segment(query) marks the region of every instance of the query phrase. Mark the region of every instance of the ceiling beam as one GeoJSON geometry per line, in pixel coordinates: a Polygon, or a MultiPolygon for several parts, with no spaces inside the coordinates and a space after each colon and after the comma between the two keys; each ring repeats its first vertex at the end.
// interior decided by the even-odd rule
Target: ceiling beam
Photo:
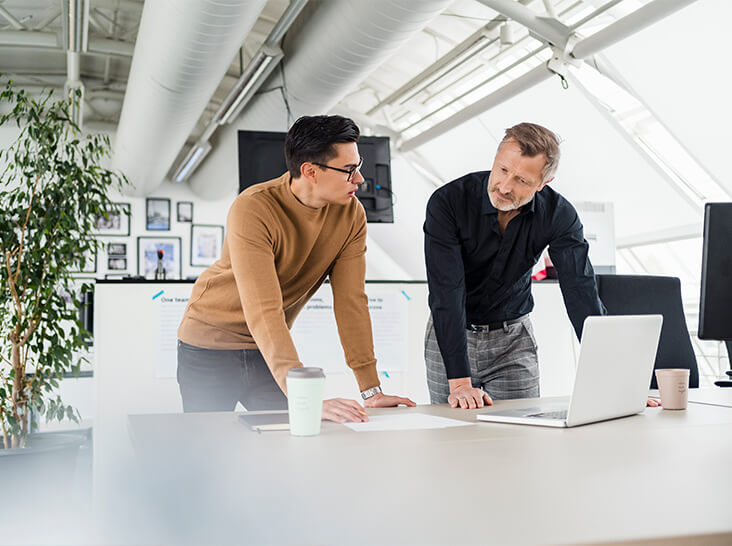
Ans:
{"type": "Polygon", "coordinates": [[[6,8],[0,6],[0,15],[4,18],[9,22],[11,26],[18,30],[28,30],[22,22],[21,22],[11,14],[9,12],[6,8]]]}
{"type": "Polygon", "coordinates": [[[571,52],[572,56],[578,59],[583,59],[601,51],[610,46],[630,36],[675,12],[695,2],[697,0],[656,0],[647,4],[591,36],[577,43],[571,52]]]}
{"type": "Polygon", "coordinates": [[[571,33],[570,28],[559,21],[550,17],[539,16],[526,6],[513,0],[477,0],[482,4],[498,12],[508,18],[526,27],[531,35],[540,41],[562,49],[566,47],[569,37],[571,33]]]}

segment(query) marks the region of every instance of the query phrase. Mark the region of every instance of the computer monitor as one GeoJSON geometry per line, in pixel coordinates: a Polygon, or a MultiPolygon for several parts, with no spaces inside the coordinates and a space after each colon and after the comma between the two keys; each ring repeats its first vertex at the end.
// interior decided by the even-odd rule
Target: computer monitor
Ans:
{"type": "Polygon", "coordinates": [[[732,341],[732,203],[707,203],[705,207],[700,308],[699,317],[698,338],[708,340],[721,340],[732,341]]]}
{"type": "MultiPolygon", "coordinates": [[[[358,143],[359,151],[364,160],[361,172],[365,180],[356,193],[356,197],[360,200],[365,210],[368,222],[393,223],[393,211],[389,139],[385,137],[362,136],[358,143]]],[[[287,170],[284,154],[284,145],[286,133],[280,132],[252,131],[238,131],[239,188],[240,192],[252,185],[281,176],[287,170]]]]}

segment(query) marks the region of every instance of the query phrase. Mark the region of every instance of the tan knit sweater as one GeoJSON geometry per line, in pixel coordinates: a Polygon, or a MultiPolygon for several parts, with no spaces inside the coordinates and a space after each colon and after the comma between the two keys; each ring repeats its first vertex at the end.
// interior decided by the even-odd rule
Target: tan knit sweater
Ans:
{"type": "Polygon", "coordinates": [[[347,364],[352,368],[361,391],[378,385],[368,301],[364,290],[366,238],[366,221],[364,209],[355,197],[348,205],[327,205],[320,209],[313,209],[299,202],[290,189],[290,175],[286,173],[279,178],[252,186],[238,196],[229,211],[221,259],[206,270],[198,279],[178,330],[179,340],[194,346],[211,349],[259,349],[280,387],[285,392],[285,377],[290,368],[302,366],[289,332],[299,312],[328,276],[333,292],[335,317],[347,364]]]}

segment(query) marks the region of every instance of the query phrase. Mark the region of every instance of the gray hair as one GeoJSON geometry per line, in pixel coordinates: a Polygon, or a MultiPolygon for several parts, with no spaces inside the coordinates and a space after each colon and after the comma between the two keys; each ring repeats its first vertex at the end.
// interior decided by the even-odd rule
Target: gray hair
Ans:
{"type": "Polygon", "coordinates": [[[542,183],[553,178],[557,170],[560,157],[560,151],[559,149],[560,141],[558,137],[555,133],[544,127],[534,123],[523,122],[507,129],[499,147],[506,141],[513,140],[517,142],[520,147],[522,156],[534,157],[539,154],[544,154],[546,161],[545,165],[542,171],[542,183]]]}

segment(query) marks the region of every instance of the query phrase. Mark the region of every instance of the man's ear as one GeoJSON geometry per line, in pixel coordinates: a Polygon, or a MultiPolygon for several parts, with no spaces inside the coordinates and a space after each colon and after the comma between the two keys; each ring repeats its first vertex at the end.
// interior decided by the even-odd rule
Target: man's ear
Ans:
{"type": "Polygon", "coordinates": [[[300,166],[300,175],[311,182],[316,183],[315,176],[316,170],[316,166],[309,162],[303,162],[300,166]]]}
{"type": "Polygon", "coordinates": [[[541,183],[537,190],[537,192],[542,190],[545,186],[551,182],[554,178],[551,178],[541,183]]]}

